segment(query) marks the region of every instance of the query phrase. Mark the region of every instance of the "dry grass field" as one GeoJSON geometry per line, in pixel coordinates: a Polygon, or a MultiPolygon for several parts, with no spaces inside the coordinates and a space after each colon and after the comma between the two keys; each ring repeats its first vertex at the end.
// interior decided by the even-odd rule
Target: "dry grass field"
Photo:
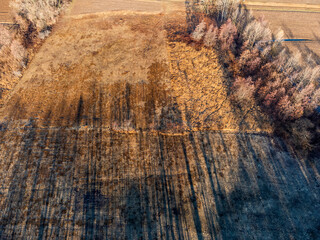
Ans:
{"type": "Polygon", "coordinates": [[[173,89],[173,93],[178,104],[181,108],[182,119],[186,126],[195,129],[235,131],[243,130],[248,131],[262,131],[271,132],[272,128],[269,119],[263,115],[258,106],[255,105],[254,102],[247,102],[246,105],[240,107],[233,104],[228,93],[228,80],[224,75],[223,70],[218,61],[218,54],[210,49],[203,48],[199,50],[180,42],[169,42],[168,47],[170,62],[171,84],[173,89]]]}
{"type": "Polygon", "coordinates": [[[9,4],[10,0],[0,0],[0,23],[7,22],[11,22],[10,15],[10,11],[9,4]]]}
{"type": "Polygon", "coordinates": [[[320,4],[319,1],[320,0],[271,0],[273,1],[265,0],[246,0],[245,3],[253,3],[258,2],[271,4],[269,3],[281,3],[298,4],[310,4],[315,5],[320,4]]]}
{"type": "Polygon", "coordinates": [[[86,1],[78,0],[73,3],[71,11],[61,19],[34,57],[20,81],[9,93],[0,114],[0,239],[24,239],[26,235],[31,239],[263,239],[289,239],[314,240],[320,236],[320,160],[306,161],[280,139],[267,134],[271,127],[268,120],[252,102],[242,106],[234,106],[228,97],[227,86],[228,80],[215,52],[197,48],[168,36],[170,25],[185,28],[184,12],[171,11],[180,4],[168,4],[164,1],[147,1],[137,1],[133,11],[125,8],[126,0],[119,0],[113,11],[102,12],[102,5],[109,11],[111,1],[86,1]]]}
{"type": "Polygon", "coordinates": [[[293,51],[300,50],[303,55],[307,55],[310,53],[314,54],[318,58],[320,54],[320,1],[288,1],[284,0],[272,1],[252,1],[248,1],[248,8],[253,10],[254,15],[257,17],[264,16],[269,22],[272,30],[277,31],[280,27],[285,33],[285,37],[291,39],[307,39],[310,41],[300,42],[288,42],[284,43],[293,51]],[[264,4],[255,5],[257,3],[266,3],[264,4]]]}
{"type": "Polygon", "coordinates": [[[304,55],[311,53],[316,54],[318,58],[320,54],[320,23],[319,21],[320,17],[320,13],[289,12],[282,12],[280,15],[279,12],[269,11],[260,11],[255,13],[256,16],[264,15],[267,20],[268,18],[271,28],[275,31],[280,27],[285,33],[285,37],[291,39],[307,39],[310,41],[300,42],[287,42],[285,43],[292,51],[298,50],[304,55]]]}
{"type": "Polygon", "coordinates": [[[197,129],[237,131],[242,130],[271,132],[269,121],[252,102],[243,107],[233,106],[227,94],[227,80],[224,76],[223,70],[218,62],[217,54],[206,49],[198,50],[179,42],[167,42],[165,28],[168,21],[179,21],[183,25],[183,16],[170,19],[164,14],[153,15],[149,13],[134,14],[131,12],[113,13],[86,14],[66,17],[55,29],[53,34],[44,44],[34,58],[31,65],[18,84],[7,97],[7,101],[1,110],[7,118],[13,120],[34,118],[44,126],[70,126],[70,118],[77,118],[77,106],[82,102],[86,102],[82,114],[89,116],[91,111],[99,111],[90,109],[97,101],[101,101],[104,108],[102,121],[104,127],[122,129],[160,129],[164,131],[179,131],[187,129],[197,129]],[[96,92],[100,92],[100,100],[97,100],[96,92]]]}
{"type": "Polygon", "coordinates": [[[74,6],[71,11],[71,15],[75,15],[92,13],[96,13],[108,11],[133,11],[150,12],[148,11],[155,12],[160,12],[162,9],[162,1],[139,0],[124,0],[120,1],[114,0],[107,0],[105,1],[101,0],[93,1],[79,0],[75,0],[73,3],[74,6]]]}

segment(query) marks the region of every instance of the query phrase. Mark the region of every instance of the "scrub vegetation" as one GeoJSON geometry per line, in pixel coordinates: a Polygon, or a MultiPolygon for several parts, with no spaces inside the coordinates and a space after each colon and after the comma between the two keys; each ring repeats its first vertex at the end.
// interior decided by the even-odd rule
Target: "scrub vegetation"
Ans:
{"type": "Polygon", "coordinates": [[[43,0],[39,1],[29,0],[13,0],[10,4],[12,11],[14,25],[0,25],[0,103],[1,105],[8,91],[14,87],[19,79],[22,75],[22,72],[30,61],[34,53],[41,43],[50,33],[61,11],[70,1],[68,0],[43,0]]]}
{"type": "Polygon", "coordinates": [[[190,39],[199,46],[217,50],[221,63],[231,77],[229,83],[230,95],[237,104],[244,105],[249,99],[253,99],[273,120],[275,127],[275,133],[282,135],[297,147],[306,150],[311,150],[318,144],[320,131],[318,106],[320,105],[320,91],[319,87],[320,67],[312,59],[302,60],[299,53],[294,54],[282,45],[283,31],[273,34],[268,26],[268,22],[262,18],[257,19],[242,5],[236,0],[222,0],[212,1],[208,0],[193,5],[188,17],[189,23],[190,39]]]}

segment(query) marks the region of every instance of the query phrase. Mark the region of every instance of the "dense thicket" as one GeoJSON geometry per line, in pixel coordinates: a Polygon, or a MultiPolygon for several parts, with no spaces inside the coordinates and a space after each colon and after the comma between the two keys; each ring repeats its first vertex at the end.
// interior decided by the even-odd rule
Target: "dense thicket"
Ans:
{"type": "Polygon", "coordinates": [[[307,61],[301,61],[299,53],[293,54],[282,45],[283,31],[272,34],[265,19],[255,19],[251,13],[236,0],[205,0],[193,6],[192,19],[199,23],[188,23],[196,26],[190,36],[192,40],[209,48],[216,48],[220,54],[221,60],[233,77],[230,86],[232,93],[239,102],[245,103],[246,99],[252,98],[273,118],[279,132],[284,134],[298,146],[308,150],[315,144],[319,143],[317,134],[319,134],[319,114],[316,110],[320,104],[320,90],[319,86],[320,68],[310,57],[307,61]]]}

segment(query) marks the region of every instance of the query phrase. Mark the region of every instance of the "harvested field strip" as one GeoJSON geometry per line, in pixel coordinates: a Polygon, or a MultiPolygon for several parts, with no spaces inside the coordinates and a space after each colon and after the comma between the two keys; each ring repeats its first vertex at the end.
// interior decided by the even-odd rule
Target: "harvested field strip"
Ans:
{"type": "Polygon", "coordinates": [[[12,21],[10,16],[10,12],[9,3],[10,0],[0,0],[0,24],[3,23],[11,23],[12,21]]]}
{"type": "Polygon", "coordinates": [[[320,13],[320,9],[318,10],[299,9],[291,8],[293,9],[285,8],[287,9],[280,8],[264,7],[257,7],[253,6],[251,7],[250,5],[249,9],[256,11],[266,11],[283,12],[293,12],[310,13],[320,13]]]}
{"type": "Polygon", "coordinates": [[[249,9],[259,11],[272,11],[293,12],[298,12],[315,13],[319,13],[320,11],[320,5],[318,4],[306,4],[290,3],[270,2],[254,2],[256,1],[248,2],[247,1],[244,3],[249,9]]]}
{"type": "Polygon", "coordinates": [[[99,13],[109,11],[129,11],[150,12],[162,12],[163,8],[163,4],[162,1],[136,0],[97,0],[93,1],[81,0],[75,0],[72,8],[70,12],[71,15],[87,14],[92,13],[99,13]]]}
{"type": "MultiPolygon", "coordinates": [[[[308,39],[313,41],[303,42],[285,42],[284,44],[289,47],[289,49],[295,52],[300,51],[304,57],[311,53],[317,58],[320,56],[319,40],[320,38],[319,25],[318,20],[320,16],[320,11],[313,9],[306,10],[302,8],[298,9],[292,9],[280,8],[271,7],[267,8],[261,6],[257,7],[253,6],[248,6],[249,9],[252,9],[255,17],[263,17],[269,22],[271,30],[276,33],[280,27],[285,33],[285,38],[292,39],[308,39]]],[[[255,2],[249,2],[253,4],[255,2]]],[[[268,5],[268,2],[265,3],[268,5]]]]}
{"type": "Polygon", "coordinates": [[[289,3],[271,2],[262,2],[250,1],[246,1],[245,4],[247,6],[254,6],[271,7],[276,7],[291,8],[295,8],[312,9],[319,9],[320,11],[320,4],[307,4],[289,3]]]}

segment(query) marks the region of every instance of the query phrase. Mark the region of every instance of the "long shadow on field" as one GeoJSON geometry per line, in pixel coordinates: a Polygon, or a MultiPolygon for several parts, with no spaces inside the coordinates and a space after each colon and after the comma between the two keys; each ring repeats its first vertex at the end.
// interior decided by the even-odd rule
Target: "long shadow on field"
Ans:
{"type": "MultiPolygon", "coordinates": [[[[28,177],[30,165],[32,161],[31,156],[31,150],[36,138],[36,133],[33,127],[33,121],[30,121],[24,129],[25,133],[21,142],[20,150],[19,148],[18,152],[18,156],[12,154],[8,157],[7,161],[13,161],[13,158],[16,157],[21,160],[15,162],[12,169],[12,175],[10,180],[10,184],[8,188],[8,193],[5,199],[1,199],[2,204],[1,208],[0,231],[0,238],[3,239],[15,239],[16,230],[21,222],[23,216],[21,210],[26,203],[26,199],[27,185],[26,181],[28,177]]],[[[2,186],[3,189],[5,186],[2,186]]]]}
{"type": "MultiPolygon", "coordinates": [[[[211,132],[196,132],[183,135],[150,134],[142,131],[132,135],[116,132],[105,133],[96,119],[93,129],[81,132],[80,129],[55,131],[39,131],[32,123],[23,137],[19,159],[12,168],[9,192],[1,202],[1,239],[20,239],[26,236],[36,239],[68,238],[79,239],[245,239],[254,237],[261,239],[316,239],[319,234],[319,181],[317,169],[311,168],[296,159],[280,140],[257,134],[226,134],[211,132]],[[41,151],[41,143],[45,146],[41,151]]],[[[92,114],[98,120],[100,112],[92,114]]],[[[87,104],[79,99],[79,106],[87,104]]]]}
{"type": "MultiPolygon", "coordinates": [[[[320,41],[320,37],[317,34],[313,32],[314,40],[312,40],[308,42],[291,42],[299,51],[302,55],[303,59],[307,59],[311,56],[313,61],[318,65],[320,64],[320,57],[318,53],[317,53],[312,49],[308,46],[308,43],[312,43],[316,42],[319,48],[320,41]]],[[[294,35],[288,26],[284,24],[282,24],[281,27],[286,33],[288,37],[293,39],[295,38],[294,35]]]]}
{"type": "Polygon", "coordinates": [[[150,72],[150,83],[103,85],[93,84],[89,86],[90,97],[80,94],[73,104],[74,110],[62,101],[56,115],[71,114],[64,115],[57,127],[52,127],[53,111],[49,110],[45,120],[47,126],[38,126],[36,120],[31,120],[21,129],[17,128],[1,127],[1,136],[9,142],[1,142],[1,156],[5,158],[7,177],[2,170],[1,181],[9,184],[2,187],[0,198],[0,239],[23,239],[27,236],[31,239],[197,239],[316,239],[320,236],[319,168],[303,163],[281,140],[266,135],[245,133],[231,134],[207,131],[183,132],[174,131],[173,125],[182,123],[179,107],[170,97],[158,80],[162,78],[158,70],[164,69],[161,64],[155,64],[150,72]],[[113,89],[119,100],[109,101],[116,98],[108,89],[113,89]],[[110,127],[106,128],[106,119],[110,120],[110,127]],[[19,145],[9,145],[12,140],[19,145]]]}

